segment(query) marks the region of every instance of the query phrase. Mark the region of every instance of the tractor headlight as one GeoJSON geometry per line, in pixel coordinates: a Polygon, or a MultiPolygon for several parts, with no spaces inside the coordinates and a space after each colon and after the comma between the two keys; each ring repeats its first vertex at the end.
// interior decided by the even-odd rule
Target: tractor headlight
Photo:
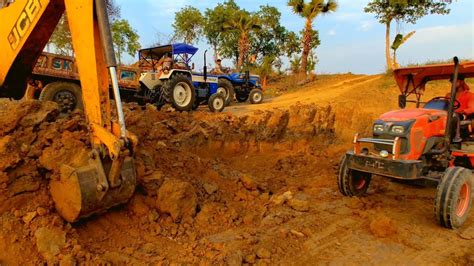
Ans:
{"type": "Polygon", "coordinates": [[[383,124],[375,124],[373,129],[374,133],[383,133],[384,129],[384,128],[383,124]]]}
{"type": "Polygon", "coordinates": [[[400,126],[394,125],[396,126],[392,126],[391,131],[392,133],[397,134],[401,134],[405,133],[405,128],[404,126],[400,126]]]}

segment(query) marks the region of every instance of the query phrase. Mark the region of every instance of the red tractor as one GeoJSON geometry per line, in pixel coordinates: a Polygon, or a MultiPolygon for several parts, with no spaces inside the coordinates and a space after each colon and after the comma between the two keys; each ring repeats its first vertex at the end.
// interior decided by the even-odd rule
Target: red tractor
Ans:
{"type": "Polygon", "coordinates": [[[367,192],[372,176],[376,175],[403,180],[429,180],[438,182],[437,191],[435,199],[435,217],[442,226],[450,228],[459,228],[467,219],[472,206],[474,179],[472,173],[474,162],[474,140],[473,123],[469,120],[461,120],[455,111],[462,105],[456,100],[456,85],[459,75],[469,78],[474,77],[474,62],[459,63],[458,59],[454,57],[454,64],[447,64],[405,68],[395,70],[394,75],[401,92],[399,99],[400,110],[391,111],[380,116],[373,124],[373,138],[363,138],[356,134],[353,141],[353,150],[348,151],[342,159],[338,176],[338,184],[340,192],[345,196],[362,196],[367,192]],[[450,97],[436,97],[424,103],[421,100],[427,82],[435,80],[447,80],[451,79],[453,84],[450,97]],[[409,96],[415,96],[416,108],[405,108],[409,96]],[[452,141],[457,130],[461,132],[463,137],[461,141],[452,141]]]}

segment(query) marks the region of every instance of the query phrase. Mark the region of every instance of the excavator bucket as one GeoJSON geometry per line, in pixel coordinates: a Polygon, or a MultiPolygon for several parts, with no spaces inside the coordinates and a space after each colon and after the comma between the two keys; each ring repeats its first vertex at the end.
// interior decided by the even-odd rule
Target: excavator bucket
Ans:
{"type": "Polygon", "coordinates": [[[121,162],[103,163],[96,152],[92,152],[89,161],[89,165],[76,168],[66,165],[62,165],[60,172],[60,179],[50,181],[50,191],[57,211],[65,220],[71,223],[78,221],[79,219],[103,212],[110,208],[120,204],[125,203],[131,198],[134,192],[136,183],[136,173],[133,158],[129,157],[125,157],[121,162]],[[114,168],[118,169],[117,174],[117,178],[115,182],[111,182],[107,176],[113,175],[114,168]]]}

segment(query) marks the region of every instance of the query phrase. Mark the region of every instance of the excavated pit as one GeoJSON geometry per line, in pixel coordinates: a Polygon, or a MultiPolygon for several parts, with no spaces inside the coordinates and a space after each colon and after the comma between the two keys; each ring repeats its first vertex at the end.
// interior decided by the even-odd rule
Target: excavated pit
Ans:
{"type": "Polygon", "coordinates": [[[270,262],[272,258],[287,257],[296,244],[271,246],[272,234],[281,234],[294,237],[305,234],[299,229],[278,229],[280,225],[306,214],[311,208],[300,171],[309,174],[332,172],[333,161],[329,162],[324,149],[334,141],[334,115],[330,107],[318,107],[314,105],[295,105],[286,110],[263,111],[243,116],[202,112],[186,113],[159,111],[149,105],[145,109],[129,103],[125,110],[128,129],[137,135],[140,141],[135,154],[137,173],[137,191],[129,203],[101,215],[89,218],[72,225],[63,221],[55,211],[49,190],[49,180],[59,177],[60,166],[64,163],[75,166],[82,165],[90,148],[87,126],[81,113],[75,113],[66,118],[59,117],[55,103],[25,102],[10,102],[4,101],[0,118],[0,252],[0,264],[22,263],[63,262],[129,264],[208,261],[214,263],[270,262]]]}

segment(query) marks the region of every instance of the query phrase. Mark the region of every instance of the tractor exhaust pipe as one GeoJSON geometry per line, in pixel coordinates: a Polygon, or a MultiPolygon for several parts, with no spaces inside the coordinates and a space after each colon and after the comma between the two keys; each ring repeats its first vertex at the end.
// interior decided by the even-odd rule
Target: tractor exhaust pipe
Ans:
{"type": "Polygon", "coordinates": [[[456,84],[458,79],[459,65],[459,61],[458,57],[454,57],[453,59],[454,63],[454,71],[450,96],[450,100],[448,110],[448,114],[446,126],[445,131],[445,141],[447,148],[451,142],[452,136],[451,124],[452,124],[454,117],[454,105],[456,98],[456,84]]]}
{"type": "Polygon", "coordinates": [[[204,53],[204,65],[203,69],[204,75],[204,80],[206,83],[207,79],[207,54],[208,50],[206,49],[204,53]]]}

